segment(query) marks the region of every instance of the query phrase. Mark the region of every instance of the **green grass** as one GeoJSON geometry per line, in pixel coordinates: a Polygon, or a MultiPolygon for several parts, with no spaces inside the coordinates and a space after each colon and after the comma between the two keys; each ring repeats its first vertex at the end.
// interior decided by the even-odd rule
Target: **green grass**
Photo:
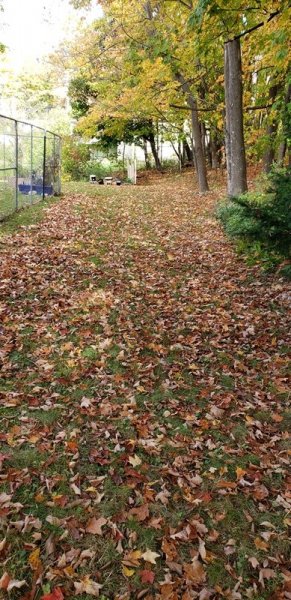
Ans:
{"type": "Polygon", "coordinates": [[[51,197],[42,201],[41,198],[38,204],[34,204],[25,208],[26,204],[21,201],[19,206],[20,210],[13,213],[13,209],[13,205],[7,203],[3,205],[6,211],[3,216],[7,216],[8,218],[1,222],[1,202],[0,205],[0,238],[5,235],[12,233],[20,227],[27,227],[39,223],[44,217],[45,209],[59,201],[57,198],[51,197]],[[12,210],[9,210],[9,205],[11,208],[12,210]]]}

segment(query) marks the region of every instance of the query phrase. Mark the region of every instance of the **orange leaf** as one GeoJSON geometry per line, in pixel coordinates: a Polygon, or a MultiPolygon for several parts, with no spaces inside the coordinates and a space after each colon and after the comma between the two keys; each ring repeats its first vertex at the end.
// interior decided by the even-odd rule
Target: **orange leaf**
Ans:
{"type": "Polygon", "coordinates": [[[4,572],[0,580],[0,589],[6,590],[11,579],[8,573],[6,572],[4,572]]]}
{"type": "Polygon", "coordinates": [[[237,467],[236,470],[237,479],[239,480],[240,479],[246,474],[246,471],[243,469],[239,467],[237,467]]]}
{"type": "Polygon", "coordinates": [[[268,544],[262,540],[258,537],[256,537],[254,541],[254,543],[257,549],[260,549],[266,551],[268,548],[268,544]]]}
{"type": "Polygon", "coordinates": [[[40,554],[40,550],[41,549],[37,548],[29,555],[28,561],[32,570],[38,570],[41,566],[40,554]]]}

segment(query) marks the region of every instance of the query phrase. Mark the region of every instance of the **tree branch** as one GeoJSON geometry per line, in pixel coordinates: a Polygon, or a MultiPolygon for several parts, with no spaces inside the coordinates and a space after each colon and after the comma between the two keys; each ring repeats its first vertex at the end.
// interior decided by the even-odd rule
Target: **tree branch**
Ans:
{"type": "Polygon", "coordinates": [[[263,21],[254,26],[247,30],[241,33],[226,41],[225,44],[226,44],[232,41],[239,39],[263,26],[268,23],[274,18],[279,15],[282,11],[278,9],[278,10],[270,14],[268,19],[265,21],[263,21]]]}
{"type": "Polygon", "coordinates": [[[171,109],[172,108],[189,111],[190,110],[194,112],[212,112],[216,110],[216,107],[208,108],[191,108],[188,106],[181,106],[173,104],[170,104],[171,109]]]}

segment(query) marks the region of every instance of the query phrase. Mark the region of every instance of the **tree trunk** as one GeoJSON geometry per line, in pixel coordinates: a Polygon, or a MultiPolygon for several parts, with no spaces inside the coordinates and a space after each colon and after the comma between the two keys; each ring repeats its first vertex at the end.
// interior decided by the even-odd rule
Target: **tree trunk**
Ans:
{"type": "Polygon", "coordinates": [[[148,137],[151,148],[152,153],[154,158],[156,169],[160,171],[162,170],[162,168],[156,145],[154,133],[152,132],[150,132],[149,137],[148,137]]]}
{"type": "Polygon", "coordinates": [[[149,158],[147,146],[147,140],[144,136],[143,141],[143,146],[145,158],[145,165],[147,170],[149,170],[151,168],[151,164],[149,158]]]}
{"type": "Polygon", "coordinates": [[[191,92],[190,85],[181,73],[176,73],[175,76],[177,80],[181,85],[182,89],[185,94],[187,101],[189,107],[191,111],[191,120],[193,137],[194,141],[195,159],[196,164],[199,187],[200,192],[204,193],[208,191],[209,189],[207,178],[207,174],[205,157],[203,153],[202,143],[199,119],[198,118],[197,103],[191,92]]]}
{"type": "MultiPolygon", "coordinates": [[[[288,110],[291,99],[291,84],[288,84],[285,95],[284,101],[284,105],[282,113],[282,117],[283,133],[284,138],[279,147],[278,154],[278,161],[279,165],[283,166],[285,156],[287,149],[287,138],[290,137],[290,121],[289,110],[288,110]]],[[[289,165],[291,158],[290,148],[289,149],[289,165]]]]}
{"type": "Polygon", "coordinates": [[[215,170],[219,168],[219,162],[217,152],[217,143],[215,133],[210,133],[210,142],[209,142],[211,157],[211,163],[212,169],[216,169],[215,170]]]}
{"type": "MultiPolygon", "coordinates": [[[[266,134],[268,141],[268,146],[264,155],[263,160],[263,169],[266,173],[270,172],[273,163],[275,159],[275,147],[274,143],[277,130],[277,126],[278,124],[274,115],[271,120],[268,124],[266,130],[266,134]]],[[[273,103],[277,95],[279,87],[276,83],[275,85],[271,86],[269,92],[269,99],[271,105],[273,103]]]]}
{"type": "Polygon", "coordinates": [[[183,140],[183,153],[185,156],[188,162],[190,162],[194,167],[193,154],[193,153],[189,145],[187,140],[183,140]]]}
{"type": "Polygon", "coordinates": [[[200,124],[201,136],[201,140],[203,153],[206,159],[206,128],[204,122],[201,122],[200,124]]]}
{"type": "Polygon", "coordinates": [[[244,137],[243,120],[243,100],[242,77],[241,52],[239,39],[235,39],[224,43],[224,74],[225,96],[225,111],[226,119],[225,123],[226,143],[227,176],[228,184],[228,195],[231,197],[244,193],[247,189],[246,163],[244,137]]]}

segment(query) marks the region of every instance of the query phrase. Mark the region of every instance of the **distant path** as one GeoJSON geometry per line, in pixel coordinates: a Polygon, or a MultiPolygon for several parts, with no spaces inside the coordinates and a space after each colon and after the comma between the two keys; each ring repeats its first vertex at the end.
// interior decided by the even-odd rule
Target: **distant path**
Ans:
{"type": "Polygon", "coordinates": [[[97,596],[99,583],[105,598],[137,598],[142,589],[148,589],[143,598],[191,599],[205,588],[203,599],[223,598],[229,589],[245,594],[255,583],[262,599],[283,590],[282,574],[287,565],[287,433],[290,422],[287,412],[288,299],[291,293],[287,283],[246,264],[235,253],[212,214],[216,194],[200,196],[192,190],[187,178],[161,181],[150,187],[87,188],[86,193],[75,193],[49,208],[43,222],[6,238],[0,249],[1,271],[0,294],[2,376],[0,396],[4,409],[3,446],[3,491],[12,497],[6,501],[12,521],[21,520],[28,514],[40,520],[40,530],[28,526],[22,534],[12,528],[6,553],[12,556],[6,567],[9,576],[26,581],[32,599],[36,586],[29,556],[39,542],[31,536],[33,531],[42,531],[39,569],[55,584],[62,587],[65,599],[75,597],[73,590],[97,596]],[[64,558],[71,548],[91,549],[92,554],[80,559],[80,552],[64,558]],[[42,544],[49,539],[54,542],[49,551],[42,544]],[[142,556],[148,548],[157,554],[142,556]],[[23,563],[17,558],[22,547],[23,563]]]}

